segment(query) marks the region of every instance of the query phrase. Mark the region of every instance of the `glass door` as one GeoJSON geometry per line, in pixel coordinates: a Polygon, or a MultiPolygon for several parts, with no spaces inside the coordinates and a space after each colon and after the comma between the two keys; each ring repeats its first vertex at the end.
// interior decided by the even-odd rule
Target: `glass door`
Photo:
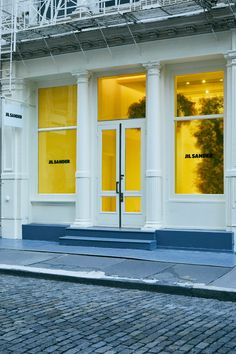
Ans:
{"type": "Polygon", "coordinates": [[[144,197],[143,193],[144,175],[144,121],[140,119],[135,119],[131,121],[124,121],[104,123],[100,123],[98,132],[99,142],[99,157],[98,162],[99,166],[98,191],[98,224],[103,226],[120,227],[141,227],[144,223],[144,197]]]}

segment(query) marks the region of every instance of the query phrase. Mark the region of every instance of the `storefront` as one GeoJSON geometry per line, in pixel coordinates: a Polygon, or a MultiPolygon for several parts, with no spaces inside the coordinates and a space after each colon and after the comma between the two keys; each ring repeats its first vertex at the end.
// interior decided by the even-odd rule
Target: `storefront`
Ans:
{"type": "Polygon", "coordinates": [[[217,38],[211,34],[194,36],[194,51],[192,47],[193,37],[179,38],[140,44],[140,53],[134,45],[113,48],[111,56],[105,49],[89,51],[85,60],[82,53],[73,53],[56,56],[55,63],[49,58],[28,60],[26,66],[20,62],[15,63],[14,91],[9,96],[3,80],[4,102],[21,104],[24,111],[24,123],[22,128],[3,125],[2,168],[2,236],[9,238],[22,238],[22,225],[62,225],[76,228],[103,227],[148,230],[168,229],[173,230],[201,230],[205,232],[221,233],[235,230],[236,224],[235,200],[236,196],[236,151],[235,147],[236,117],[235,97],[236,91],[236,31],[217,33],[217,38]]]}

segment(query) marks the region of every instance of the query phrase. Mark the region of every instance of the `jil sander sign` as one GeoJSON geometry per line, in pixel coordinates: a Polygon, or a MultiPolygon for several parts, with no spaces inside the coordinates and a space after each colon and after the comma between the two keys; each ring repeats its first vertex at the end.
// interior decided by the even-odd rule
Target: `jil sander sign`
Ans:
{"type": "Polygon", "coordinates": [[[23,126],[23,122],[24,116],[23,118],[24,111],[23,107],[21,103],[13,102],[5,102],[4,100],[3,105],[3,121],[5,126],[9,126],[13,127],[22,128],[23,126]]]}

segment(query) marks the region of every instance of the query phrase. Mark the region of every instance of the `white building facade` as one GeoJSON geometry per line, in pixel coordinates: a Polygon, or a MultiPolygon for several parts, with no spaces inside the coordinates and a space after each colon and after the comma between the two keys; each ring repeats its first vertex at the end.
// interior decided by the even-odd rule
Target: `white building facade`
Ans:
{"type": "MultiPolygon", "coordinates": [[[[236,224],[236,25],[220,31],[198,32],[186,35],[170,34],[170,38],[153,38],[138,41],[132,31],[132,26],[128,24],[125,29],[133,42],[109,46],[105,32],[99,27],[98,31],[103,41],[101,48],[82,49],[74,49],[57,55],[51,50],[46,38],[43,50],[49,50],[47,54],[27,58],[26,49],[30,52],[30,45],[23,41],[25,52],[11,63],[11,73],[7,72],[7,63],[2,63],[2,127],[1,218],[2,238],[22,238],[22,225],[48,225],[52,231],[55,226],[78,228],[112,228],[150,230],[188,231],[189,240],[199,237],[195,232],[212,233],[210,249],[214,249],[214,237],[220,234],[222,238],[222,250],[235,250],[236,224]],[[231,245],[224,246],[224,236],[231,245]]],[[[154,23],[157,29],[163,21],[155,18],[154,23]]],[[[202,249],[200,236],[197,248],[202,249]]]]}

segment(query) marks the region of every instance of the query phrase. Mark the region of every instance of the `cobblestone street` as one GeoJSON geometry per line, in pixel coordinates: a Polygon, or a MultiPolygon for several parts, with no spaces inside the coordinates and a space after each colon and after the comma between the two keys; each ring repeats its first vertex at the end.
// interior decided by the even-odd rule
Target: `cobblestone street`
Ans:
{"type": "Polygon", "coordinates": [[[12,353],[16,354],[25,353],[105,353],[109,354],[116,353],[126,354],[131,353],[177,353],[236,353],[236,303],[146,292],[135,290],[129,290],[36,279],[1,275],[0,317],[1,323],[0,336],[0,353],[12,353]]]}

